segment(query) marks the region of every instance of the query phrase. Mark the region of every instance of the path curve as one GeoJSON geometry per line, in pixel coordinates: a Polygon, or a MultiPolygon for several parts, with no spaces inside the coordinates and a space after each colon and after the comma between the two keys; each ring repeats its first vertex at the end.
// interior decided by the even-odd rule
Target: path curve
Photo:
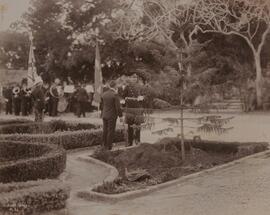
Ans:
{"type": "MultiPolygon", "coordinates": [[[[268,188],[270,187],[270,153],[257,157],[248,159],[233,166],[228,168],[219,170],[179,184],[136,199],[120,202],[116,204],[99,203],[86,201],[73,196],[69,201],[66,215],[87,215],[91,214],[102,215],[138,215],[142,214],[155,215],[161,215],[165,214],[170,215],[217,215],[240,215],[238,214],[253,215],[257,214],[264,215],[268,215],[270,208],[269,202],[270,200],[270,192],[268,188]]],[[[75,170],[71,167],[78,164],[74,160],[75,156],[69,156],[68,161],[68,166],[67,170],[72,173],[74,178],[70,181],[72,185],[73,180],[80,180],[85,182],[85,179],[76,179],[76,174],[85,174],[84,169],[95,172],[95,176],[89,176],[89,182],[94,183],[102,181],[106,176],[106,170],[99,167],[96,169],[95,165],[88,164],[81,166],[81,170],[75,170]]],[[[79,190],[80,185],[76,186],[79,190]]]]}
{"type": "Polygon", "coordinates": [[[88,189],[94,185],[103,181],[108,175],[108,169],[104,167],[100,166],[94,164],[79,160],[79,157],[92,154],[95,148],[91,148],[86,150],[80,150],[76,152],[68,152],[67,157],[67,166],[64,174],[65,179],[64,179],[67,184],[71,187],[71,192],[70,197],[68,201],[66,210],[68,215],[72,214],[70,211],[74,208],[81,207],[86,204],[86,206],[90,203],[86,201],[77,197],[77,192],[83,190],[88,189]]]}

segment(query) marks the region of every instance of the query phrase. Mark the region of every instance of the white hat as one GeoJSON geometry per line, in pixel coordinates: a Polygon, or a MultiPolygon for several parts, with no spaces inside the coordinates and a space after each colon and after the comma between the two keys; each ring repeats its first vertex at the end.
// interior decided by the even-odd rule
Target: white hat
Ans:
{"type": "Polygon", "coordinates": [[[41,77],[39,76],[38,75],[35,79],[34,84],[34,86],[40,83],[43,83],[43,81],[41,77]]]}

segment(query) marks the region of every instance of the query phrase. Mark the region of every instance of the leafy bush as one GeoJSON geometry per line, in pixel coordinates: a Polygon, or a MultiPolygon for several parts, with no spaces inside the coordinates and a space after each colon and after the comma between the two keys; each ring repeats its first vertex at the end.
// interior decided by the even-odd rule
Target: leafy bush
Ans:
{"type": "Polygon", "coordinates": [[[73,123],[68,123],[64,121],[60,120],[55,121],[45,122],[40,123],[34,122],[30,123],[12,124],[8,124],[1,126],[0,127],[0,133],[5,134],[14,134],[19,133],[17,134],[26,133],[36,134],[40,133],[47,134],[56,132],[67,131],[73,131],[82,130],[95,129],[101,126],[99,126],[91,124],[73,123]]]}
{"type": "Polygon", "coordinates": [[[169,103],[163,100],[159,99],[155,99],[154,98],[153,103],[154,108],[159,109],[164,109],[172,107],[171,106],[169,103]]]}
{"type": "MultiPolygon", "coordinates": [[[[7,161],[0,164],[0,182],[5,183],[25,181],[32,180],[52,178],[57,178],[64,170],[66,166],[66,154],[64,150],[56,146],[51,145],[43,143],[14,142],[10,141],[1,141],[0,143],[1,149],[4,149],[3,152],[8,152],[12,155],[6,156],[11,160],[10,156],[15,154],[15,158],[11,161],[7,161]],[[24,159],[15,160],[18,158],[22,158],[24,159]]],[[[0,156],[4,154],[1,152],[0,156]]]]}
{"type": "Polygon", "coordinates": [[[154,89],[156,93],[158,98],[163,100],[173,105],[179,105],[180,103],[180,95],[179,82],[180,76],[178,72],[174,68],[170,67],[165,67],[164,70],[159,73],[150,83],[150,84],[154,89]]]}
{"type": "Polygon", "coordinates": [[[35,215],[36,213],[48,211],[61,209],[65,207],[65,203],[69,196],[69,190],[67,186],[61,182],[57,180],[44,180],[40,181],[33,181],[0,185],[0,214],[11,215],[35,215]]]}
{"type": "MultiPolygon", "coordinates": [[[[89,147],[99,145],[103,142],[103,132],[100,128],[96,130],[92,130],[72,131],[68,131],[50,134],[20,134],[0,135],[0,139],[7,140],[20,141],[27,142],[31,143],[32,142],[46,143],[56,145],[62,146],[64,149],[68,150],[89,147]]],[[[115,135],[115,142],[122,142],[124,139],[124,135],[123,130],[119,129],[117,129],[115,135]]]]}

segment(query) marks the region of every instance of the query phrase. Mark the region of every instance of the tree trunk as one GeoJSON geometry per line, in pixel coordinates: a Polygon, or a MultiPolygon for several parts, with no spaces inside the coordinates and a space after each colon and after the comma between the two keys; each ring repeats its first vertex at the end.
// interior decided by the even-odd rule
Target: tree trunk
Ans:
{"type": "Polygon", "coordinates": [[[261,61],[260,53],[258,52],[256,53],[254,53],[254,57],[256,72],[256,87],[257,103],[257,108],[262,108],[263,102],[262,82],[263,80],[262,72],[261,61]]]}
{"type": "Polygon", "coordinates": [[[192,75],[192,70],[191,65],[192,64],[188,63],[187,70],[187,76],[189,79],[192,75]]]}

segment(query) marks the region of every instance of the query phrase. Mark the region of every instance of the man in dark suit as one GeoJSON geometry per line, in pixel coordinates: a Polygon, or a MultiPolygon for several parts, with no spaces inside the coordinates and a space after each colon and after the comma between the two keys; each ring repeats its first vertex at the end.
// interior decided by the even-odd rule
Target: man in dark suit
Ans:
{"type": "Polygon", "coordinates": [[[85,116],[86,118],[86,109],[88,98],[89,98],[87,92],[84,87],[83,88],[80,84],[77,89],[75,97],[77,101],[77,116],[80,118],[82,114],[84,118],[85,116]]]}
{"type": "Polygon", "coordinates": [[[34,107],[35,121],[38,122],[42,122],[44,118],[45,104],[46,100],[45,96],[46,92],[46,90],[43,86],[43,82],[41,78],[38,77],[35,81],[32,91],[32,96],[34,103],[34,107]]]}
{"type": "Polygon", "coordinates": [[[109,87],[107,91],[102,94],[101,99],[101,103],[100,107],[101,111],[101,115],[103,120],[103,135],[104,145],[105,149],[110,150],[112,149],[112,144],[114,139],[114,135],[116,126],[117,118],[120,117],[121,122],[122,120],[122,113],[119,96],[118,95],[116,91],[116,84],[113,80],[109,83],[109,87]]]}
{"type": "Polygon", "coordinates": [[[5,97],[5,102],[6,106],[5,107],[6,115],[14,113],[13,112],[12,105],[13,107],[12,100],[12,88],[10,87],[6,87],[8,88],[4,88],[3,93],[4,99],[5,97]]]}

